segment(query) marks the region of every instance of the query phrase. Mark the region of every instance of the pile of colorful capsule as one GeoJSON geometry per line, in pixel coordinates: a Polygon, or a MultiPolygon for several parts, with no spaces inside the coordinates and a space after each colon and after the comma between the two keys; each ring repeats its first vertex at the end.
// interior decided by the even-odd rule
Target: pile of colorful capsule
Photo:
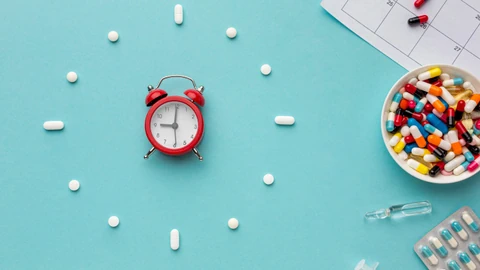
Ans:
{"type": "Polygon", "coordinates": [[[394,135],[389,142],[394,151],[413,169],[422,174],[434,177],[440,173],[444,175],[459,175],[467,171],[474,172],[480,165],[480,148],[480,138],[476,136],[480,134],[480,88],[478,92],[471,83],[459,77],[452,77],[448,74],[442,72],[441,68],[433,68],[413,78],[395,94],[391,103],[386,124],[386,130],[394,135]]]}

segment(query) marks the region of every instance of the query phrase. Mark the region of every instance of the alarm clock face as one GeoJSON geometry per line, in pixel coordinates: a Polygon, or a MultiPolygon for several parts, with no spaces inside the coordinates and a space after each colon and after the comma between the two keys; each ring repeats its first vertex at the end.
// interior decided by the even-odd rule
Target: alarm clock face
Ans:
{"type": "Polygon", "coordinates": [[[180,149],[187,146],[196,138],[199,126],[199,121],[197,116],[193,109],[185,103],[176,101],[170,101],[172,102],[167,102],[159,106],[154,112],[151,118],[150,125],[151,133],[158,144],[168,149],[175,150],[180,149]]]}

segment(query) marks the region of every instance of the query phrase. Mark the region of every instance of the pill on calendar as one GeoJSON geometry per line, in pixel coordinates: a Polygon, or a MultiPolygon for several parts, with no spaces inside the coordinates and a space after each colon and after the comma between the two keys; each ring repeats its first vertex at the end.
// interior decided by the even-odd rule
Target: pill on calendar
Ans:
{"type": "Polygon", "coordinates": [[[427,0],[416,0],[414,3],[414,5],[416,8],[420,8],[427,0]]]}
{"type": "Polygon", "coordinates": [[[228,221],[228,227],[233,230],[237,229],[239,225],[239,221],[235,218],[230,218],[228,221]]]}
{"type": "Polygon", "coordinates": [[[265,176],[264,174],[263,181],[266,185],[270,185],[273,184],[274,180],[274,176],[271,174],[266,174],[265,176]]]}
{"type": "Polygon", "coordinates": [[[116,216],[112,216],[108,219],[108,223],[110,227],[114,228],[118,226],[120,221],[119,222],[119,218],[116,216]]]}
{"type": "Polygon", "coordinates": [[[428,21],[428,16],[426,15],[421,15],[419,16],[413,17],[408,20],[408,24],[412,25],[416,24],[420,24],[425,23],[428,21]]]}
{"type": "Polygon", "coordinates": [[[70,83],[73,83],[77,81],[78,77],[78,76],[75,72],[71,71],[72,72],[68,72],[66,78],[70,83]]]}
{"type": "Polygon", "coordinates": [[[183,9],[182,5],[178,4],[176,4],[174,10],[174,17],[175,23],[179,25],[183,23],[183,9]]]}
{"type": "Polygon", "coordinates": [[[72,191],[76,191],[80,188],[80,184],[78,180],[71,180],[69,183],[69,189],[72,191]]]}
{"type": "Polygon", "coordinates": [[[293,125],[295,122],[295,118],[292,116],[276,116],[275,119],[275,123],[279,125],[293,125]]]}
{"type": "Polygon", "coordinates": [[[119,38],[119,36],[117,32],[115,31],[110,31],[108,34],[108,39],[112,42],[116,42],[119,38]]]}
{"type": "Polygon", "coordinates": [[[227,38],[228,36],[231,39],[235,38],[237,34],[237,30],[235,28],[231,27],[229,27],[226,31],[227,38]]]}
{"type": "Polygon", "coordinates": [[[172,229],[170,233],[170,245],[171,249],[175,251],[179,249],[180,241],[179,231],[176,229],[172,229]]]}
{"type": "Polygon", "coordinates": [[[271,66],[267,64],[265,64],[261,66],[261,73],[266,76],[270,74],[272,69],[271,70],[271,66]]]}
{"type": "Polygon", "coordinates": [[[64,123],[61,121],[48,121],[44,122],[43,126],[45,130],[62,130],[64,127],[64,123]]]}

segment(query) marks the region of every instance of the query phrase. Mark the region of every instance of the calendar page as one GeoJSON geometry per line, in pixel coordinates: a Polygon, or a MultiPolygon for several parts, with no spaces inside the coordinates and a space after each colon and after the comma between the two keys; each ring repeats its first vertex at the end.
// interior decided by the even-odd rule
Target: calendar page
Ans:
{"type": "Polygon", "coordinates": [[[324,0],[321,4],[327,11],[358,35],[382,52],[407,69],[411,70],[422,65],[437,63],[450,64],[463,68],[480,77],[480,0],[427,0],[419,10],[414,5],[414,0],[324,0]],[[411,26],[407,23],[408,19],[420,15],[429,15],[428,23],[411,26]]]}

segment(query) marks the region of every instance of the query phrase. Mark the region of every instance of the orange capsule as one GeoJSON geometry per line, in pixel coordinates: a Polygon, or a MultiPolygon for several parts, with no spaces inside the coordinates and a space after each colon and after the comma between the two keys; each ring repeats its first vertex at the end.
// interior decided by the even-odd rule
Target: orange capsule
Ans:
{"type": "Polygon", "coordinates": [[[402,110],[406,110],[408,107],[408,101],[406,99],[402,99],[399,104],[399,106],[402,110]]]}
{"type": "Polygon", "coordinates": [[[437,146],[447,151],[449,151],[451,148],[451,144],[448,142],[444,140],[438,136],[431,134],[433,135],[429,135],[427,139],[430,144],[437,146]]]}
{"type": "Polygon", "coordinates": [[[432,95],[437,96],[441,96],[442,92],[442,89],[439,87],[435,85],[430,84],[422,81],[418,81],[416,85],[417,89],[419,89],[432,95]]]}
{"type": "Polygon", "coordinates": [[[446,108],[445,106],[437,97],[430,94],[427,94],[426,96],[427,100],[431,103],[436,110],[441,113],[445,112],[446,108]]]}

